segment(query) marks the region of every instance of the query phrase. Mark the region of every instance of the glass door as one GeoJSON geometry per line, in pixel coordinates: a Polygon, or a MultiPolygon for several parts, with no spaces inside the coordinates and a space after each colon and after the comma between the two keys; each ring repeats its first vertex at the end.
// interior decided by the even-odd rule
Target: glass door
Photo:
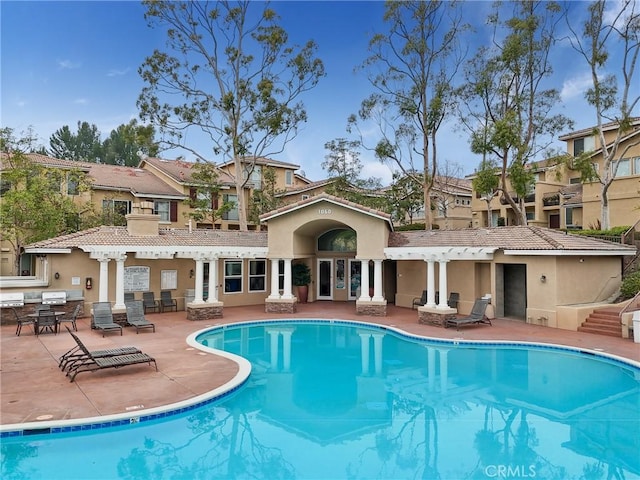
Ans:
{"type": "Polygon", "coordinates": [[[361,271],[361,261],[359,260],[349,259],[349,284],[350,288],[349,293],[349,300],[356,300],[360,295],[361,271]]]}
{"type": "Polygon", "coordinates": [[[333,300],[333,259],[318,259],[318,279],[317,286],[318,284],[317,299],[320,300],[333,300]]]}

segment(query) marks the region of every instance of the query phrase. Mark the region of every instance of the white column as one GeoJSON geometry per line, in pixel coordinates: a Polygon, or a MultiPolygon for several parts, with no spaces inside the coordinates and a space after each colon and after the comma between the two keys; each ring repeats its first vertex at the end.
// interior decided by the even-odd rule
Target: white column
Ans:
{"type": "Polygon", "coordinates": [[[118,309],[122,309],[126,308],[124,301],[124,263],[127,258],[126,254],[123,254],[116,259],[116,299],[115,303],[114,308],[118,309]]]}
{"type": "Polygon", "coordinates": [[[447,392],[448,386],[448,349],[439,349],[440,365],[440,393],[443,394],[447,392]]]}
{"type": "Polygon", "coordinates": [[[374,348],[374,357],[375,375],[382,375],[382,353],[383,348],[382,345],[382,341],[384,337],[384,333],[372,333],[374,348]]]}
{"type": "Polygon", "coordinates": [[[364,260],[364,258],[361,262],[361,293],[359,301],[370,301],[371,297],[369,295],[369,259],[364,260]]]}
{"type": "Polygon", "coordinates": [[[448,299],[447,286],[447,260],[440,260],[439,263],[439,303],[437,307],[442,309],[449,308],[447,303],[448,299]]]}
{"type": "Polygon", "coordinates": [[[368,375],[369,371],[369,360],[370,352],[369,341],[371,334],[369,333],[359,333],[361,340],[361,357],[362,375],[368,375]]]}
{"type": "Polygon", "coordinates": [[[372,300],[375,301],[383,301],[384,299],[382,289],[382,260],[374,260],[374,294],[372,300]]]}
{"type": "Polygon", "coordinates": [[[208,294],[207,303],[214,303],[218,302],[218,290],[217,292],[218,284],[218,258],[210,259],[209,266],[209,276],[208,280],[209,290],[208,294]]]}
{"type": "Polygon", "coordinates": [[[99,291],[99,302],[108,302],[108,283],[109,277],[108,270],[108,264],[110,259],[106,258],[102,258],[98,260],[100,263],[100,268],[99,291]]]}
{"type": "Polygon", "coordinates": [[[279,259],[275,259],[271,258],[271,292],[268,298],[273,299],[280,299],[279,286],[279,259]]]}
{"type": "Polygon", "coordinates": [[[284,259],[284,288],[283,293],[281,297],[283,299],[293,299],[294,297],[292,293],[292,280],[291,265],[292,259],[284,259]]]}
{"type": "Polygon", "coordinates": [[[426,306],[433,308],[436,304],[435,303],[435,291],[434,287],[435,281],[435,275],[434,270],[435,262],[432,260],[427,260],[427,301],[426,306]]]}
{"type": "Polygon", "coordinates": [[[194,299],[193,303],[199,304],[204,303],[203,298],[203,283],[204,261],[201,259],[196,259],[195,285],[195,292],[194,299]]]}

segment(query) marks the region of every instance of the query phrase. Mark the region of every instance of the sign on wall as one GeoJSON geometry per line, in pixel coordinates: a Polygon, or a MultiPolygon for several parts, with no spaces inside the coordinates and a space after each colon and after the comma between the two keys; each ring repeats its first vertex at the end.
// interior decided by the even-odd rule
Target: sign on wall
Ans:
{"type": "Polygon", "coordinates": [[[161,290],[171,290],[177,288],[177,270],[161,270],[161,290]]]}
{"type": "Polygon", "coordinates": [[[149,291],[150,285],[150,267],[146,266],[129,266],[124,269],[124,292],[149,291]]]}

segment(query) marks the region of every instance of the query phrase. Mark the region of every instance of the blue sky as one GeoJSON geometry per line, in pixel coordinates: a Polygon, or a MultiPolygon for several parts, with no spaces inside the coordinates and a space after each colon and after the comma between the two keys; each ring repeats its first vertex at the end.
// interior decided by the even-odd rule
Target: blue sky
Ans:
{"type": "MultiPolygon", "coordinates": [[[[66,124],[76,132],[78,120],[97,125],[104,138],[116,127],[137,117],[136,100],[143,86],[137,70],[154,48],[164,48],[163,32],[148,27],[143,17],[144,8],[139,2],[59,1],[2,1],[0,5],[1,35],[1,125],[19,132],[32,126],[40,138],[40,143],[47,147],[50,135],[66,124]]],[[[281,16],[292,41],[300,43],[313,38],[319,45],[319,57],[324,61],[327,75],[320,84],[303,98],[309,119],[301,132],[276,159],[298,164],[309,179],[318,180],[327,176],[320,166],[326,154],[324,144],[333,139],[347,136],[345,129],[347,117],[357,111],[360,103],[370,90],[364,74],[354,74],[354,68],[366,58],[368,41],[372,33],[382,31],[383,2],[309,2],[283,1],[270,4],[281,16]]],[[[563,94],[563,112],[576,121],[575,129],[585,128],[595,124],[595,114],[587,107],[582,95],[589,72],[566,43],[555,48],[554,86],[563,94]]],[[[470,152],[466,135],[455,128],[455,120],[443,127],[439,145],[440,161],[460,165],[463,174],[471,173],[480,160],[470,152]]],[[[363,153],[363,177],[376,176],[388,183],[391,171],[363,153]]],[[[472,1],[465,10],[474,21],[485,18],[490,2],[472,1]]],[[[168,152],[161,156],[174,159],[180,152],[168,152]]],[[[585,8],[586,2],[575,2],[571,8],[585,8]]],[[[479,33],[469,42],[477,42],[483,36],[479,33]]],[[[193,134],[193,142],[201,141],[193,134]]]]}

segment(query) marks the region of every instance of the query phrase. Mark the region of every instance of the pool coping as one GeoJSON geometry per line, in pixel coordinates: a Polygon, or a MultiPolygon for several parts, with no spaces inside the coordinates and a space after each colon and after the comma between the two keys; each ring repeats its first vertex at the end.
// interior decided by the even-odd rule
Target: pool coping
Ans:
{"type": "Polygon", "coordinates": [[[273,318],[271,319],[250,320],[206,327],[189,334],[185,340],[188,345],[207,353],[230,359],[238,364],[238,371],[230,381],[212,390],[182,401],[142,410],[137,410],[135,416],[128,412],[100,416],[70,419],[19,423],[0,425],[0,438],[8,438],[96,430],[138,424],[185,413],[226,397],[236,392],[248,379],[251,372],[251,363],[245,358],[228,352],[203,345],[196,340],[202,335],[214,331],[253,325],[299,323],[320,323],[356,326],[361,326],[375,330],[389,331],[399,336],[425,343],[437,344],[456,347],[462,345],[530,347],[542,350],[551,350],[585,354],[598,357],[636,369],[640,377],[640,362],[599,350],[551,343],[504,340],[477,340],[458,338],[446,339],[421,335],[408,332],[394,325],[383,325],[356,320],[317,318],[295,318],[291,319],[273,318]]]}

